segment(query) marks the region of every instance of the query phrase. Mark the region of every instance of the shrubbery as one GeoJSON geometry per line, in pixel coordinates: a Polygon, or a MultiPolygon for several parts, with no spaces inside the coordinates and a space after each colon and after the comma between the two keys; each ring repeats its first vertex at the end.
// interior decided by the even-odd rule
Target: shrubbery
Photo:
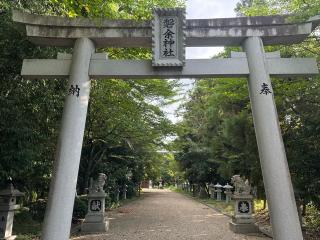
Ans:
{"type": "Polygon", "coordinates": [[[306,211],[306,215],[305,219],[306,221],[306,225],[313,231],[320,232],[320,211],[311,203],[310,202],[307,206],[306,211]]]}
{"type": "Polygon", "coordinates": [[[76,197],[75,199],[73,213],[73,219],[83,219],[85,216],[87,212],[88,207],[87,198],[85,197],[76,197]]]}
{"type": "Polygon", "coordinates": [[[48,200],[43,199],[39,199],[34,202],[31,203],[29,207],[30,208],[30,212],[31,214],[33,219],[39,222],[42,222],[44,218],[45,212],[47,201],[48,200]]]}

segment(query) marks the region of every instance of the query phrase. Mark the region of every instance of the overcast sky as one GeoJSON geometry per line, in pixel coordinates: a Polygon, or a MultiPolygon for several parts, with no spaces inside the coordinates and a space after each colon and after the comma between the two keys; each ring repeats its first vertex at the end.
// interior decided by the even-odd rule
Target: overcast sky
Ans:
{"type": "MultiPolygon", "coordinates": [[[[236,7],[236,3],[240,0],[187,0],[186,15],[186,19],[199,19],[222,18],[226,18],[235,16],[234,8],[236,7]]],[[[186,59],[207,59],[212,57],[219,52],[223,50],[223,48],[217,47],[186,47],[186,59]]],[[[175,112],[179,105],[178,103],[163,108],[169,117],[173,122],[177,122],[179,119],[175,116],[175,112]]],[[[187,85],[184,89],[184,93],[185,92],[192,87],[192,80],[188,79],[182,79],[180,81],[187,85]]]]}
{"type": "MultiPolygon", "coordinates": [[[[187,15],[186,14],[187,19],[200,19],[221,18],[226,18],[235,16],[234,8],[236,7],[236,3],[240,0],[187,0],[187,5],[186,9],[187,15]]],[[[186,49],[186,59],[192,59],[196,58],[201,59],[206,58],[210,58],[223,49],[218,47],[213,48],[203,47],[191,47],[186,49]]]]}

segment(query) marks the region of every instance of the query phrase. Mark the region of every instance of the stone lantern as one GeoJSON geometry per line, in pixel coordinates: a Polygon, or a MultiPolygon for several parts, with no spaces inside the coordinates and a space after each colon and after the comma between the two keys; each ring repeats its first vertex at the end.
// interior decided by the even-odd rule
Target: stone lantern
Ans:
{"type": "Polygon", "coordinates": [[[211,198],[214,199],[215,199],[215,193],[214,195],[215,192],[214,185],[212,182],[211,185],[210,183],[208,187],[209,189],[209,193],[211,198]]]}
{"type": "Polygon", "coordinates": [[[217,201],[221,201],[221,196],[222,188],[221,190],[222,186],[222,184],[221,186],[218,182],[215,186],[214,184],[216,195],[216,199],[217,201]]]}
{"type": "Polygon", "coordinates": [[[226,203],[229,203],[231,199],[232,193],[232,191],[233,187],[227,183],[227,184],[222,187],[226,190],[224,192],[226,196],[226,203]]]}
{"type": "Polygon", "coordinates": [[[12,231],[14,215],[14,211],[20,208],[20,204],[16,204],[16,198],[24,195],[23,193],[16,189],[14,189],[14,187],[12,183],[10,183],[7,189],[0,191],[0,199],[1,197],[0,206],[0,239],[8,240],[12,240],[16,238],[16,236],[12,236],[12,231]]]}

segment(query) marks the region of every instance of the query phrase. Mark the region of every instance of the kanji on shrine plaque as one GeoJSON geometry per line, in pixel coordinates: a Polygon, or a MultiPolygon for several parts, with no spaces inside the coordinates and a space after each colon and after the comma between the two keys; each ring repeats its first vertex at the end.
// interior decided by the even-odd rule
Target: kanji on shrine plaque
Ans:
{"type": "Polygon", "coordinates": [[[184,36],[184,31],[185,15],[183,9],[178,8],[176,9],[155,9],[154,14],[155,14],[153,24],[153,66],[183,66],[185,61],[184,36]]]}

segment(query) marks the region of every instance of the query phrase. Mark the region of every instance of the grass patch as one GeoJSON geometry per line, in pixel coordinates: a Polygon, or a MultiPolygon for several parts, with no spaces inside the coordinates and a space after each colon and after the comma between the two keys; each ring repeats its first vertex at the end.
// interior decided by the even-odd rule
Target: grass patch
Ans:
{"type": "Polygon", "coordinates": [[[216,209],[220,212],[227,215],[232,216],[234,212],[234,202],[232,201],[228,203],[227,203],[224,201],[218,201],[213,199],[207,198],[209,199],[199,199],[200,201],[210,206],[211,206],[216,209]]]}
{"type": "Polygon", "coordinates": [[[170,190],[173,191],[177,191],[179,190],[184,191],[181,189],[177,188],[173,185],[168,185],[170,186],[165,186],[165,188],[170,190]]]}

